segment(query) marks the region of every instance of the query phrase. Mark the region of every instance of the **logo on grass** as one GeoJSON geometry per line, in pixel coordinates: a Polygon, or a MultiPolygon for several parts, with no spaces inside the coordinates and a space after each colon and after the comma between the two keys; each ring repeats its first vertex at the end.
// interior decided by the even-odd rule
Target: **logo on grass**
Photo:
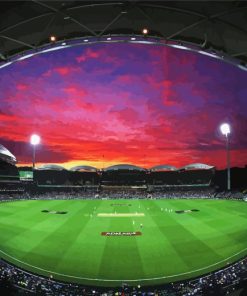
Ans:
{"type": "Polygon", "coordinates": [[[180,210],[174,211],[178,214],[189,213],[195,212],[198,212],[200,210],[196,209],[191,209],[193,210],[180,210]]]}
{"type": "Polygon", "coordinates": [[[104,236],[140,236],[142,233],[138,231],[139,232],[101,232],[101,235],[104,236]]]}
{"type": "Polygon", "coordinates": [[[55,211],[45,210],[40,211],[44,213],[55,214],[67,214],[67,212],[65,211],[55,211]]]}

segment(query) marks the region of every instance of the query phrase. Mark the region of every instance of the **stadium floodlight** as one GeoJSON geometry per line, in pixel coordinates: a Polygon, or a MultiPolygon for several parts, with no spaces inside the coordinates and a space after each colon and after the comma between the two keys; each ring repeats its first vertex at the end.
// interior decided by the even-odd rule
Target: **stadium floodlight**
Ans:
{"type": "Polygon", "coordinates": [[[221,132],[226,138],[226,145],[227,163],[227,190],[230,190],[231,188],[230,171],[230,155],[229,140],[229,136],[231,131],[230,126],[228,123],[222,123],[220,127],[221,132]]]}
{"type": "Polygon", "coordinates": [[[149,31],[147,28],[143,28],[142,30],[142,34],[145,35],[146,35],[150,32],[149,31]]]}
{"type": "Polygon", "coordinates": [[[221,132],[221,133],[227,137],[228,134],[230,134],[230,125],[228,123],[224,123],[220,126],[221,132]]]}
{"type": "Polygon", "coordinates": [[[40,136],[39,136],[35,134],[33,134],[30,139],[30,142],[33,147],[33,161],[32,159],[33,163],[33,170],[35,167],[35,159],[36,147],[40,142],[40,136]]]}
{"type": "Polygon", "coordinates": [[[51,35],[50,38],[51,43],[52,42],[56,42],[57,39],[55,35],[51,35]]]}

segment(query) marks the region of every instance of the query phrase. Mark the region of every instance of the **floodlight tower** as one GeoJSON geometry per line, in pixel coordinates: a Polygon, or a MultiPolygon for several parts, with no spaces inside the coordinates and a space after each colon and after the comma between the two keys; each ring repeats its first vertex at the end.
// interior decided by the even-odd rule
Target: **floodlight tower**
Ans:
{"type": "Polygon", "coordinates": [[[40,136],[39,136],[35,134],[33,134],[30,139],[31,146],[32,144],[33,146],[33,157],[32,161],[33,163],[33,170],[35,167],[35,159],[36,145],[38,145],[40,142],[40,136]]]}
{"type": "Polygon", "coordinates": [[[230,190],[231,188],[230,171],[230,157],[229,140],[229,136],[231,131],[230,129],[230,125],[227,123],[222,123],[220,127],[221,132],[226,138],[226,145],[227,163],[227,190],[230,190]]]}

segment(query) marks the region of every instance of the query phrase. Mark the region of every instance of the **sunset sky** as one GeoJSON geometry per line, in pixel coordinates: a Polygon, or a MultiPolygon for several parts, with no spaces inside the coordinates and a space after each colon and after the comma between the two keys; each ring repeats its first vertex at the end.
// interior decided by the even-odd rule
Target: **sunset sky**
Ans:
{"type": "Polygon", "coordinates": [[[41,136],[41,144],[37,149],[37,164],[48,163],[61,164],[68,168],[78,164],[92,165],[100,168],[119,163],[130,163],[148,168],[155,165],[168,164],[180,167],[190,163],[201,162],[224,169],[226,163],[225,140],[219,132],[219,125],[223,122],[228,122],[232,125],[231,144],[231,166],[243,166],[247,164],[247,73],[233,66],[209,57],[178,49],[149,45],[125,44],[96,44],[70,48],[39,55],[11,65],[0,70],[0,142],[17,157],[19,165],[29,165],[32,160],[32,148],[29,143],[30,135],[35,132],[41,136]]]}

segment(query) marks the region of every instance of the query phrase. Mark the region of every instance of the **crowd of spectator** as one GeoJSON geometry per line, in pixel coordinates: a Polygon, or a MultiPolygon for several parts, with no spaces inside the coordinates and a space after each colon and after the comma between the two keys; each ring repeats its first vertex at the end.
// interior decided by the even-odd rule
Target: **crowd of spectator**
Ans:
{"type": "Polygon", "coordinates": [[[241,191],[243,192],[239,191],[220,191],[215,194],[215,198],[234,199],[241,200],[242,200],[247,198],[247,192],[241,191]]]}
{"type": "Polygon", "coordinates": [[[25,295],[64,296],[95,295],[108,296],[119,295],[131,296],[138,295],[147,296],[151,295],[160,296],[158,295],[183,296],[229,295],[237,289],[245,289],[245,286],[247,278],[247,258],[244,259],[221,270],[193,280],[173,283],[153,288],[143,287],[139,285],[131,287],[124,283],[118,288],[95,288],[69,283],[64,283],[56,281],[51,277],[47,278],[32,274],[16,267],[2,260],[0,262],[0,293],[5,290],[8,291],[8,295],[25,295]]]}
{"type": "Polygon", "coordinates": [[[168,199],[185,198],[207,198],[205,199],[215,198],[216,193],[214,189],[209,187],[205,187],[207,188],[200,188],[192,190],[185,189],[179,188],[165,188],[167,189],[161,188],[157,188],[152,190],[151,196],[154,198],[160,198],[158,199],[164,198],[168,199]]]}
{"type": "Polygon", "coordinates": [[[152,195],[155,198],[165,198],[169,199],[174,198],[185,198],[189,199],[193,198],[200,199],[198,198],[209,199],[227,199],[238,200],[242,200],[247,197],[247,194],[239,191],[222,191],[218,192],[211,188],[207,188],[209,189],[200,189],[192,191],[181,190],[165,191],[164,190],[153,192],[152,195]]]}
{"type": "Polygon", "coordinates": [[[242,192],[238,191],[223,191],[217,192],[214,188],[208,187],[204,188],[192,189],[189,190],[185,188],[170,188],[159,187],[146,190],[141,189],[141,190],[136,189],[136,190],[121,189],[115,190],[110,189],[108,190],[100,190],[100,188],[89,188],[86,190],[74,190],[72,189],[68,191],[58,190],[34,191],[20,190],[4,191],[0,191],[0,201],[3,200],[9,201],[13,200],[28,199],[182,199],[193,199],[191,198],[200,199],[222,199],[247,200],[247,192],[245,191],[242,192]]]}
{"type": "Polygon", "coordinates": [[[113,198],[120,199],[143,199],[148,198],[148,194],[146,190],[126,190],[128,189],[123,190],[119,189],[120,190],[105,190],[98,193],[97,197],[105,199],[109,199],[113,198]]]}

